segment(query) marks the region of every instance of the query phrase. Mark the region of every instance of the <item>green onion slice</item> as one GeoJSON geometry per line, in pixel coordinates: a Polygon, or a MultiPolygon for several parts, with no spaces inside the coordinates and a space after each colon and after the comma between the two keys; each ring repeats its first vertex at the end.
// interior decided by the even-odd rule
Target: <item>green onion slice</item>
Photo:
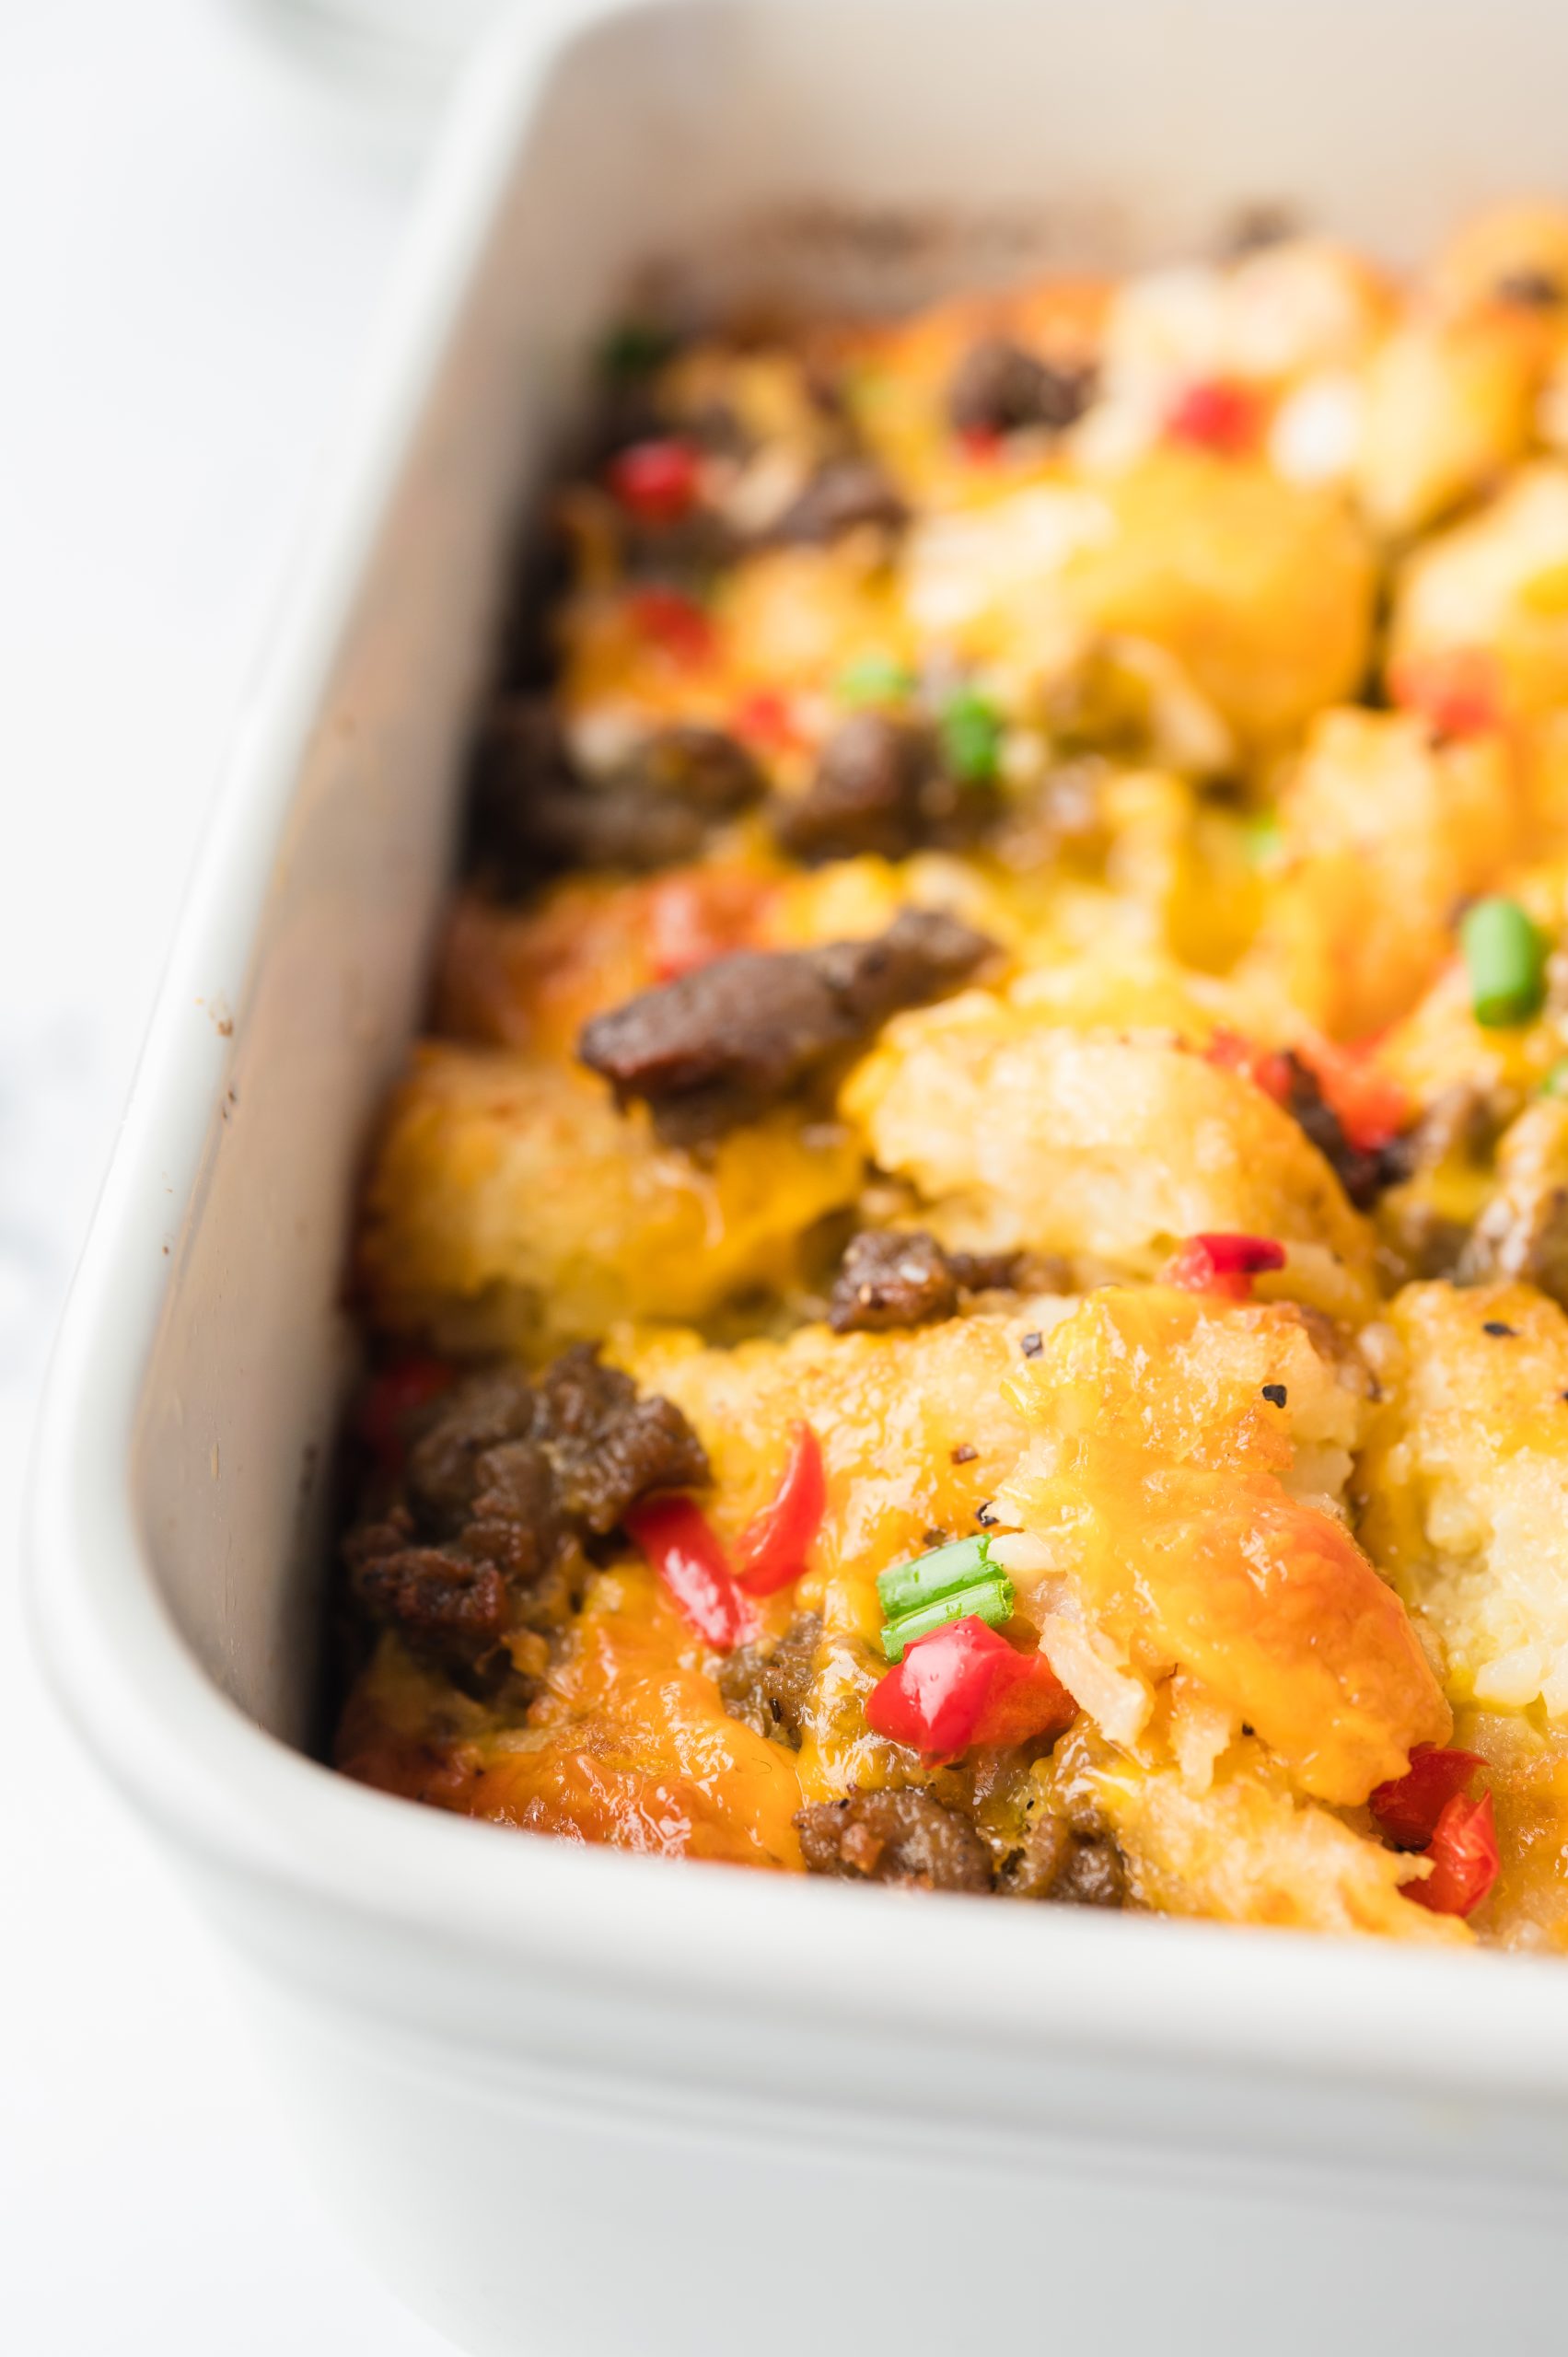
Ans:
{"type": "Polygon", "coordinates": [[[939,720],[943,753],[949,768],[964,782],[977,784],[993,782],[999,773],[1003,722],[1000,714],[988,697],[970,686],[957,691],[945,702],[939,720]]]}
{"type": "Polygon", "coordinates": [[[1538,1094],[1543,1097],[1568,1097],[1568,1056],[1558,1059],[1548,1071],[1539,1084],[1538,1094]]]}
{"type": "Polygon", "coordinates": [[[842,668],[835,681],[835,693],[842,702],[856,705],[902,701],[912,692],[916,683],[912,670],[888,654],[869,653],[852,661],[842,668]]]}
{"type": "Polygon", "coordinates": [[[1548,944],[1526,911],[1516,900],[1498,896],[1480,900],[1467,912],[1460,925],[1460,943],[1469,982],[1473,1013],[1478,1023],[1487,1028],[1510,1028],[1528,1022],[1539,1013],[1544,1000],[1548,944]]]}
{"type": "Polygon", "coordinates": [[[938,1627],[969,1615],[976,1615],[993,1627],[999,1627],[1011,1618],[1014,1607],[1014,1591],[1011,1580],[999,1573],[950,1591],[886,1623],[880,1634],[885,1657],[891,1663],[898,1663],[908,1646],[938,1627]]]}
{"type": "Polygon", "coordinates": [[[991,1561],[989,1534],[980,1532],[886,1570],[877,1580],[877,1593],[887,1617],[892,1619],[921,1607],[952,1589],[978,1579],[997,1575],[997,1568],[991,1561]]]}

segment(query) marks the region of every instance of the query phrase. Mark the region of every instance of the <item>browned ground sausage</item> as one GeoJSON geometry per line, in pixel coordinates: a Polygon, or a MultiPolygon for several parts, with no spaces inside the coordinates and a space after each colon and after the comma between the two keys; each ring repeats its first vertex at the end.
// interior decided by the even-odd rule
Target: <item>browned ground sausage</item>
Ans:
{"type": "Polygon", "coordinates": [[[968,978],[994,947],[985,935],[941,912],[905,909],[884,934],[870,940],[836,942],[806,951],[738,952],[647,992],[589,1021],[578,1040],[581,1061],[611,1082],[621,1102],[640,1098],[649,1103],[661,1137],[685,1145],[715,1136],[784,1099],[825,1062],[862,1040],[894,1011],[938,997],[968,978]]]}
{"type": "Polygon", "coordinates": [[[587,1571],[587,1547],[611,1532],[634,1500],[652,1489],[699,1485],[710,1479],[705,1453],[679,1411],[663,1397],[642,1398],[626,1374],[600,1364],[590,1345],[568,1351],[535,1381],[515,1367],[476,1374],[460,1380],[428,1407],[390,1503],[354,1524],[343,1543],[352,1592],[375,1620],[397,1626],[416,1650],[444,1665],[471,1690],[486,1690],[509,1672],[502,1639],[511,1628],[551,1630],[562,1624],[587,1571]]]}
{"type": "Polygon", "coordinates": [[[587,866],[645,872],[696,857],[713,828],[759,802],[767,789],[764,775],[744,746],[725,732],[696,726],[673,726],[653,733],[605,778],[589,780],[574,765],[557,721],[541,700],[519,697],[504,702],[491,715],[476,755],[471,804],[470,851],[473,863],[501,892],[517,894],[559,870],[587,866]]]}
{"type": "Polygon", "coordinates": [[[805,1713],[810,1696],[816,1656],[823,1624],[819,1614],[798,1616],[782,1639],[762,1641],[736,1650],[724,1658],[714,1675],[728,1714],[763,1735],[798,1750],[805,1733],[805,1713]]]}
{"type": "Polygon", "coordinates": [[[983,1893],[992,1890],[991,1857],[984,1840],[966,1818],[919,1789],[854,1793],[842,1799],[805,1807],[795,1817],[807,1872],[910,1887],[983,1893]]]}
{"type": "Polygon", "coordinates": [[[1086,364],[1050,364],[1005,339],[989,336],[970,346],[955,373],[948,391],[948,415],[956,431],[1001,434],[1035,425],[1059,431],[1073,424],[1089,404],[1095,391],[1095,370],[1086,364]]]}

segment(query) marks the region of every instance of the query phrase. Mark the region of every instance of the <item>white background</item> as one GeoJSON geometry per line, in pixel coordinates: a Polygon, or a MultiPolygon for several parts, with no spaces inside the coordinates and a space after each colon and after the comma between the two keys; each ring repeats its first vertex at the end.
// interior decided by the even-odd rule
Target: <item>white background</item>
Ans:
{"type": "Polygon", "coordinates": [[[449,2346],[393,2306],[319,2217],[279,2129],[206,1936],[120,1805],[79,1759],[34,1678],[17,1605],[15,1520],[33,1398],[61,1296],[104,1162],[192,852],[220,767],[231,717],[407,217],[426,126],[326,83],[245,0],[0,0],[0,2348],[22,2357],[436,2357],[449,2346]]]}

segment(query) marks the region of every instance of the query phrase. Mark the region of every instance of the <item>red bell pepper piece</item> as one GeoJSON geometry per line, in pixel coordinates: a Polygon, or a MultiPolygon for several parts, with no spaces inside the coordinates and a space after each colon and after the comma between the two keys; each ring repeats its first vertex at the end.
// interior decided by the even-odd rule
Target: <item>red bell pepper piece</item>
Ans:
{"type": "Polygon", "coordinates": [[[714,634],[712,622],[702,608],[683,593],[665,586],[650,586],[632,595],[628,607],[638,632],[678,664],[689,668],[707,661],[714,651],[714,634]]]}
{"type": "Polygon", "coordinates": [[[452,1385],[458,1370],[446,1361],[430,1354],[410,1353],[389,1363],[373,1376],[360,1402],[356,1419],[358,1435],[385,1470],[396,1471],[405,1454],[405,1431],[409,1417],[452,1385]]]}
{"type": "Polygon", "coordinates": [[[788,751],[798,749],[803,742],[791,699],[780,690],[762,688],[749,692],[736,704],[731,714],[732,728],[745,740],[774,751],[788,751]]]}
{"type": "Polygon", "coordinates": [[[1004,435],[993,427],[976,425],[959,429],[957,437],[967,459],[976,465],[991,465],[1000,457],[1004,445],[1004,435]]]}
{"type": "Polygon", "coordinates": [[[750,1596],[768,1596],[798,1577],[821,1523],[826,1495],[820,1442],[810,1424],[802,1421],[794,1427],[788,1457],[774,1498],[747,1526],[737,1543],[738,1579],[750,1596]]]}
{"type": "Polygon", "coordinates": [[[753,877],[704,871],[692,874],[673,874],[650,887],[645,906],[645,938],[650,963],[659,981],[674,979],[749,944],[769,888],[753,877]]]}
{"type": "Polygon", "coordinates": [[[686,515],[695,504],[699,491],[700,456],[693,445],[675,437],[649,439],[631,445],[614,457],[607,470],[608,484],[618,502],[639,521],[656,527],[673,524],[686,515]]]}
{"type": "Polygon", "coordinates": [[[1169,440],[1229,457],[1240,456],[1255,447],[1261,438],[1263,413],[1258,396],[1248,387],[1224,378],[1191,383],[1178,396],[1166,415],[1166,434],[1169,440]]]}
{"type": "Polygon", "coordinates": [[[1349,1144],[1361,1151],[1376,1151],[1400,1134],[1410,1124],[1412,1109],[1407,1091],[1395,1078],[1376,1069],[1371,1060],[1379,1042],[1376,1038],[1349,1048],[1318,1039],[1296,1043],[1296,1052],[1314,1074],[1349,1144]]]}
{"type": "Polygon", "coordinates": [[[699,1635],[716,1651],[727,1651],[757,1635],[758,1622],[735,1581],[719,1541],[700,1508],[687,1496],[670,1493],[645,1498],[632,1507],[623,1518],[624,1527],[699,1635]]]}
{"type": "Polygon", "coordinates": [[[1457,1793],[1444,1805],[1425,1855],[1433,1861],[1434,1871],[1427,1879],[1404,1886],[1404,1895],[1434,1911],[1468,1917],[1487,1898],[1501,1869],[1490,1792],[1474,1802],[1457,1793]]]}
{"type": "Polygon", "coordinates": [[[1486,648],[1462,645],[1408,656],[1395,662],[1390,668],[1389,687],[1395,704],[1423,718],[1441,738],[1463,738],[1498,727],[1503,714],[1503,687],[1495,657],[1486,648]]]}
{"type": "Polygon", "coordinates": [[[1275,1271],[1285,1267],[1286,1256],[1283,1245],[1272,1239],[1226,1233],[1205,1233],[1188,1237],[1163,1271],[1164,1283],[1192,1291],[1213,1294],[1232,1301],[1244,1302],[1251,1297],[1252,1279],[1257,1273],[1275,1271]]]}
{"type": "Polygon", "coordinates": [[[1461,1748],[1418,1745],[1411,1750],[1409,1771],[1402,1777],[1381,1783],[1370,1794],[1368,1806],[1380,1829],[1398,1847],[1421,1850],[1432,1840],[1440,1817],[1450,1799],[1463,1792],[1476,1770],[1484,1764],[1481,1756],[1461,1748]]]}
{"type": "Polygon", "coordinates": [[[1277,1103],[1285,1106],[1291,1095],[1291,1066],[1283,1051],[1263,1049],[1256,1042],[1223,1028],[1215,1032],[1205,1053],[1205,1060],[1221,1068],[1234,1070],[1253,1082],[1277,1103]]]}
{"type": "Polygon", "coordinates": [[[970,1615],[942,1626],[910,1644],[900,1663],[866,1697],[865,1724],[876,1733],[936,1758],[953,1758],[974,1745],[1015,1744],[1066,1726],[1077,1707],[1040,1654],[1023,1655],[977,1616],[970,1615]]]}

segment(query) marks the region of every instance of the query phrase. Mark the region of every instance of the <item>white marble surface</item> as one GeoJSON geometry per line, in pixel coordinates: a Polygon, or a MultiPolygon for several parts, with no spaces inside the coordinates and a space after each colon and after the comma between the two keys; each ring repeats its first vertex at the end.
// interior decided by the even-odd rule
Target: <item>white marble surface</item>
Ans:
{"type": "MultiPolygon", "coordinates": [[[[0,0],[0,1531],[12,1533],[34,1394],[57,1308],[107,1153],[189,859],[293,532],[409,210],[419,145],[321,89],[274,47],[243,0],[0,0]]],[[[433,2357],[447,2345],[401,2313],[340,2246],[299,2178],[206,1936],[130,1821],[75,1751],[34,1678],[16,1608],[14,1541],[0,1564],[0,2345],[20,2357],[433,2357]]]]}

